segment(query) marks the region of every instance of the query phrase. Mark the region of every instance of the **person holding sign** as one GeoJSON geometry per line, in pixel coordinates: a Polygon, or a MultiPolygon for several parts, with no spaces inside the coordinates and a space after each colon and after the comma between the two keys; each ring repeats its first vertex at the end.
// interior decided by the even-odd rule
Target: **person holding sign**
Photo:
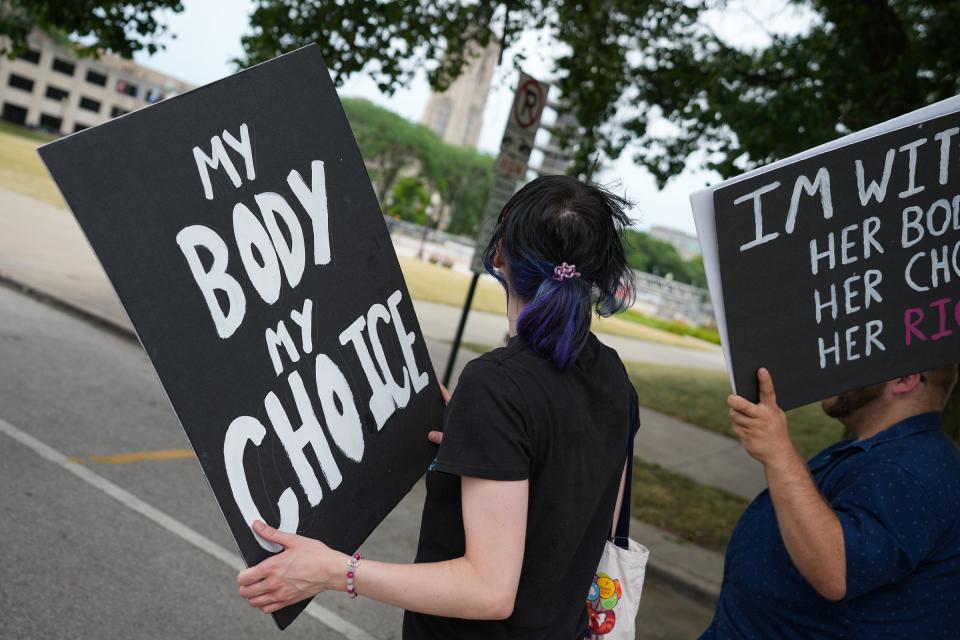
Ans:
{"type": "Polygon", "coordinates": [[[440,447],[426,478],[427,492],[416,564],[386,564],[340,553],[318,541],[280,532],[259,522],[254,527],[259,536],[284,547],[284,551],[239,574],[240,595],[268,614],[327,590],[347,591],[406,609],[403,638],[584,638],[588,623],[584,602],[615,516],[620,516],[620,496],[630,480],[633,437],[639,424],[636,393],[616,352],[600,343],[590,331],[591,314],[609,315],[628,307],[633,294],[632,276],[622,248],[626,201],[599,187],[565,176],[548,176],[530,182],[506,203],[484,255],[485,266],[507,289],[510,336],[508,344],[468,363],[445,413],[443,431],[429,435],[440,447]]]}
{"type": "Polygon", "coordinates": [[[748,508],[733,532],[727,551],[724,580],[714,621],[701,638],[956,638],[960,624],[956,603],[960,600],[960,451],[940,429],[941,414],[958,377],[953,365],[912,374],[823,400],[825,413],[840,420],[856,437],[826,448],[805,466],[792,445],[785,415],[778,406],[773,382],[767,369],[759,369],[759,404],[734,395],[728,399],[732,426],[748,453],[763,464],[769,487],[748,508]]]}

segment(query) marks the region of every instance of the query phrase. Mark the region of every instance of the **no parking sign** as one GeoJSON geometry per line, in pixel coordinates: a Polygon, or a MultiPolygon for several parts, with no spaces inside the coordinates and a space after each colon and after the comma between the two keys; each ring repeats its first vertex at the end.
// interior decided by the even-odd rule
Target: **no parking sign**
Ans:
{"type": "Polygon", "coordinates": [[[480,225],[471,270],[478,274],[485,271],[482,262],[482,252],[491,238],[496,221],[502,207],[513,194],[519,181],[526,176],[528,164],[545,106],[550,85],[521,72],[508,120],[502,140],[499,155],[495,164],[495,181],[491,189],[480,225]]]}

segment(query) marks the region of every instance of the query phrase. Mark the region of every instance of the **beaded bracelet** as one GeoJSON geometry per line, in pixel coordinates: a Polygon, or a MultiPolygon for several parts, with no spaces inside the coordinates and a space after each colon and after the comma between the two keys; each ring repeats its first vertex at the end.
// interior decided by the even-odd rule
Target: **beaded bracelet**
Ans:
{"type": "Polygon", "coordinates": [[[354,584],[354,572],[359,566],[362,555],[357,551],[347,562],[347,586],[346,590],[351,598],[356,598],[358,594],[357,593],[354,584]]]}

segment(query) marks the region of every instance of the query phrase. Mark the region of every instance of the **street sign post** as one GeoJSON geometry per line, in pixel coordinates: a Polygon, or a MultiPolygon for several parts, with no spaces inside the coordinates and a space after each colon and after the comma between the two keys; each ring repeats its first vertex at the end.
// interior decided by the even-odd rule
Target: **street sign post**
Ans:
{"type": "Polygon", "coordinates": [[[549,84],[541,82],[526,74],[521,72],[511,109],[510,116],[502,140],[499,154],[495,166],[495,180],[488,197],[477,237],[476,247],[471,266],[473,274],[461,316],[451,349],[443,380],[445,385],[449,384],[465,326],[479,277],[485,270],[482,261],[482,254],[492,235],[498,217],[504,205],[516,190],[518,183],[525,178],[529,161],[549,91],[549,84]]]}
{"type": "Polygon", "coordinates": [[[481,257],[482,250],[489,241],[498,216],[503,206],[516,190],[518,182],[524,179],[544,108],[546,104],[549,85],[538,81],[525,73],[521,73],[495,167],[495,180],[488,197],[477,239],[477,250],[474,254],[471,268],[474,273],[484,273],[481,257]]]}

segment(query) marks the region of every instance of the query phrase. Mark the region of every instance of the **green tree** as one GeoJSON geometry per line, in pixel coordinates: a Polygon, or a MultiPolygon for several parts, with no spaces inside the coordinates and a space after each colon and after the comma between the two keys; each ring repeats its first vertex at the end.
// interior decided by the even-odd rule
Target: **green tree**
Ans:
{"type": "Polygon", "coordinates": [[[415,172],[428,193],[438,192],[442,202],[451,207],[449,232],[471,235],[477,230],[493,179],[493,157],[445,143],[427,128],[411,122],[388,110],[361,99],[344,98],[342,102],[379,200],[383,203],[398,183],[401,171],[409,168],[415,172]]]}
{"type": "Polygon", "coordinates": [[[405,176],[398,179],[385,206],[385,214],[422,225],[426,223],[426,210],[430,202],[430,196],[421,181],[414,177],[405,176]]]}
{"type": "Polygon", "coordinates": [[[27,49],[27,36],[35,27],[52,34],[67,34],[80,55],[95,55],[101,51],[107,51],[129,58],[137,51],[144,50],[152,53],[162,47],[157,41],[167,30],[158,17],[163,11],[181,12],[183,8],[181,0],[140,0],[129,2],[120,2],[109,0],[60,1],[40,0],[0,0],[0,35],[9,38],[8,44],[0,43],[0,55],[16,55],[27,49]]]}
{"type": "Polygon", "coordinates": [[[342,103],[362,154],[370,172],[375,191],[379,200],[383,203],[392,190],[401,170],[417,162],[420,157],[424,156],[430,143],[431,132],[422,127],[417,127],[399,115],[375,105],[366,100],[344,99],[342,103]]]}
{"type": "Polygon", "coordinates": [[[687,274],[689,278],[688,283],[694,286],[706,289],[707,285],[706,275],[702,256],[699,256],[686,261],[687,274]]]}
{"type": "Polygon", "coordinates": [[[436,189],[443,201],[453,208],[447,230],[455,234],[473,235],[478,231],[489,191],[494,181],[493,157],[473,150],[447,144],[433,135],[431,148],[422,163],[424,176],[436,189]]]}
{"type": "Polygon", "coordinates": [[[670,274],[677,281],[701,287],[705,287],[705,276],[701,259],[683,260],[673,245],[655,238],[649,234],[631,229],[627,231],[626,251],[628,263],[633,269],[665,277],[670,274]]]}
{"type": "Polygon", "coordinates": [[[581,128],[565,137],[577,141],[576,170],[585,173],[596,149],[616,158],[630,141],[637,142],[637,158],[662,184],[682,170],[696,150],[704,165],[727,177],[960,92],[960,41],[953,33],[960,20],[960,2],[927,0],[784,0],[784,7],[807,11],[811,16],[809,28],[796,35],[772,34],[766,46],[743,48],[718,36],[710,27],[709,12],[727,8],[729,0],[477,0],[473,2],[418,0],[403,3],[363,0],[330,3],[319,0],[259,0],[251,18],[252,32],[244,39],[245,63],[255,63],[313,41],[320,45],[337,82],[362,69],[372,74],[382,89],[389,92],[409,81],[415,68],[424,67],[433,86],[443,88],[462,71],[468,40],[485,44],[495,36],[512,45],[523,31],[537,31],[566,47],[554,64],[564,106],[574,114],[581,128]],[[661,115],[675,127],[667,133],[649,125],[661,115]]]}

